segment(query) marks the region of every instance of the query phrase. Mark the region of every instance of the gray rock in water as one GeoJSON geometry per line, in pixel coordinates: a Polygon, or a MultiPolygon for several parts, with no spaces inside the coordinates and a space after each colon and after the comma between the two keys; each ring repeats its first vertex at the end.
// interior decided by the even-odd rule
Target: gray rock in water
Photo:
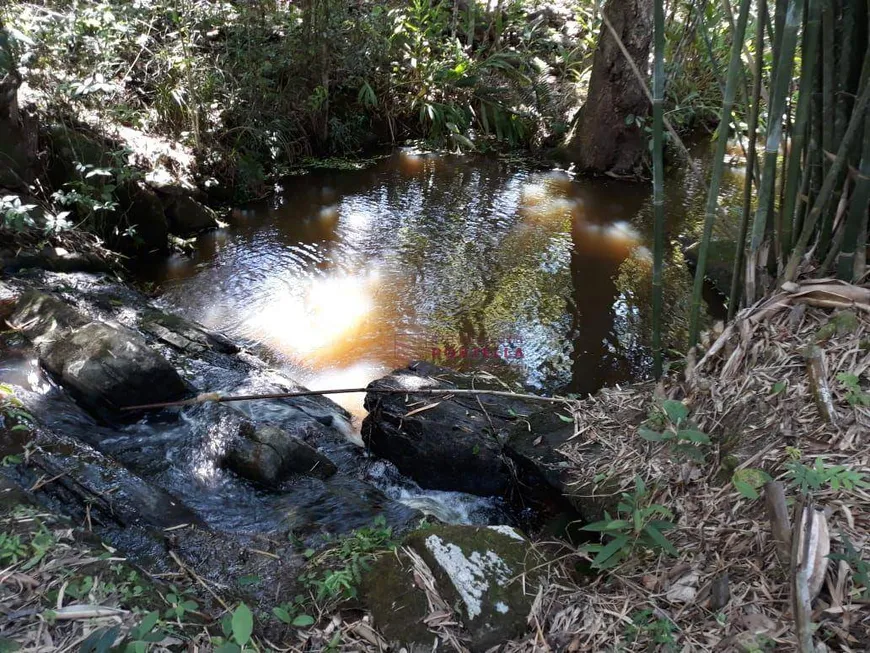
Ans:
{"type": "Polygon", "coordinates": [[[239,430],[241,435],[230,444],[223,461],[224,466],[245,478],[272,488],[276,488],[295,473],[323,479],[330,477],[336,472],[336,467],[330,460],[308,444],[290,435],[281,429],[267,424],[255,426],[249,422],[242,422],[239,430]]]}
{"type": "Polygon", "coordinates": [[[365,442],[376,455],[394,463],[402,473],[412,478],[424,488],[458,491],[481,495],[502,495],[511,485],[511,475],[503,459],[501,439],[518,414],[528,414],[533,408],[529,403],[509,398],[483,395],[448,397],[414,394],[415,389],[430,388],[474,388],[482,389],[491,387],[503,390],[503,386],[419,362],[371,383],[368,388],[407,390],[393,394],[368,393],[364,404],[369,413],[363,423],[362,434],[365,442]],[[432,405],[430,409],[414,411],[432,405]]]}
{"type": "MultiPolygon", "coordinates": [[[[472,526],[438,526],[413,532],[404,540],[404,545],[414,550],[431,570],[439,596],[455,609],[468,634],[470,651],[484,651],[523,634],[527,629],[527,619],[538,588],[538,568],[545,559],[523,536],[509,526],[476,527],[472,526]]],[[[376,627],[390,639],[411,646],[424,646],[431,650],[435,634],[428,631],[422,621],[430,613],[425,596],[415,584],[413,565],[404,552],[380,559],[366,579],[364,595],[376,627]]]]}
{"type": "Polygon", "coordinates": [[[125,406],[172,401],[184,398],[188,393],[187,387],[172,366],[161,356],[150,348],[141,336],[126,328],[90,320],[64,302],[49,294],[33,291],[23,294],[9,322],[32,341],[43,365],[76,395],[88,407],[105,416],[115,416],[118,409],[125,406]]]}

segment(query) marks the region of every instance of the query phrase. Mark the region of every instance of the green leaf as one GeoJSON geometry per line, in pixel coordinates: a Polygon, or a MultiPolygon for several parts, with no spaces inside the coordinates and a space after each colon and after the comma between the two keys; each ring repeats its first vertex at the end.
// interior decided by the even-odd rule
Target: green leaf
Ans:
{"type": "Polygon", "coordinates": [[[158,611],[152,611],[145,616],[136,629],[136,639],[140,639],[152,631],[160,619],[160,615],[158,611]]]}
{"type": "Polygon", "coordinates": [[[588,531],[601,532],[605,531],[608,527],[612,520],[603,520],[588,524],[583,526],[580,530],[588,531]]]}
{"type": "Polygon", "coordinates": [[[291,624],[293,620],[289,612],[284,608],[280,606],[275,606],[272,610],[273,615],[282,622],[286,624],[291,624]]]}
{"type": "Polygon", "coordinates": [[[261,578],[257,575],[247,575],[239,578],[238,580],[238,584],[243,587],[253,585],[259,584],[261,582],[261,578]]]}
{"type": "Polygon", "coordinates": [[[239,645],[232,642],[228,642],[215,649],[215,653],[240,653],[241,649],[239,645]]]}
{"type": "Polygon", "coordinates": [[[591,566],[601,569],[606,568],[616,563],[618,554],[622,552],[623,548],[628,544],[629,538],[624,535],[617,536],[606,545],[602,547],[593,561],[591,566]]]}
{"type": "Polygon", "coordinates": [[[679,401],[673,400],[665,400],[662,406],[670,421],[675,424],[678,424],[688,418],[688,409],[686,405],[679,401]]]}
{"type": "Polygon", "coordinates": [[[738,480],[733,480],[733,484],[740,494],[748,499],[753,500],[758,499],[760,495],[752,485],[744,481],[738,480]]]}
{"type": "Polygon", "coordinates": [[[678,553],[675,547],[665,537],[660,531],[651,524],[649,524],[644,527],[644,531],[654,543],[671,555],[676,556],[678,553]]]}
{"type": "Polygon", "coordinates": [[[0,653],[11,653],[15,651],[18,651],[21,647],[19,643],[11,639],[0,637],[0,653]]]}
{"type": "Polygon", "coordinates": [[[567,423],[574,423],[574,419],[573,416],[567,416],[560,413],[556,413],[560,420],[567,423]]]}
{"type": "Polygon", "coordinates": [[[305,614],[301,614],[296,617],[292,622],[292,626],[301,628],[310,626],[315,623],[315,619],[309,615],[305,614]]]}
{"type": "Polygon", "coordinates": [[[232,625],[233,637],[236,643],[243,647],[249,641],[253,630],[253,616],[251,611],[245,603],[240,603],[233,614],[232,621],[232,625]]]}
{"type": "Polygon", "coordinates": [[[786,387],[787,383],[784,381],[779,381],[773,385],[772,390],[772,394],[775,395],[780,394],[786,387]]]}
{"type": "Polygon", "coordinates": [[[687,440],[694,443],[703,444],[710,444],[710,439],[708,435],[699,431],[691,429],[680,429],[677,433],[677,437],[683,440],[687,440]]]}
{"type": "Polygon", "coordinates": [[[638,430],[640,437],[648,441],[654,442],[658,442],[662,441],[666,439],[666,435],[662,433],[655,431],[644,426],[640,426],[638,430]]]}

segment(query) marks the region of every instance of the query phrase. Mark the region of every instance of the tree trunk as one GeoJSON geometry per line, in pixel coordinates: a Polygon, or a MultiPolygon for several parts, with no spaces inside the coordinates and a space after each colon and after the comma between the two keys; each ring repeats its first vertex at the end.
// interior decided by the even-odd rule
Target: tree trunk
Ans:
{"type": "MultiPolygon", "coordinates": [[[[650,103],[644,90],[606,23],[603,23],[593,64],[587,99],[582,109],[574,131],[569,138],[568,155],[582,171],[596,173],[608,172],[621,175],[629,175],[641,172],[647,151],[647,138],[643,129],[630,116],[644,118],[649,115],[650,103]]],[[[647,83],[648,64],[652,34],[652,0],[608,0],[603,12],[647,83]]]]}
{"type": "Polygon", "coordinates": [[[26,190],[26,183],[32,180],[33,167],[36,157],[36,133],[34,120],[23,114],[19,109],[16,91],[22,82],[16,66],[9,37],[0,20],[0,187],[15,190],[26,190]]]}

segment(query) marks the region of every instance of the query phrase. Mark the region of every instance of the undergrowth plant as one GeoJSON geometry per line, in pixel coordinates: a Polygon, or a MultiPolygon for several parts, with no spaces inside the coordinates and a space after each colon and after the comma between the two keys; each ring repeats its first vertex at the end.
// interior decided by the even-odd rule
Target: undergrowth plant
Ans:
{"type": "Polygon", "coordinates": [[[605,541],[600,544],[589,544],[584,546],[584,551],[596,554],[591,566],[596,569],[608,569],[619,565],[639,549],[660,550],[671,555],[677,555],[677,550],[663,533],[677,526],[672,520],[674,515],[665,505],[649,503],[649,492],[643,480],[639,476],[635,478],[635,492],[621,494],[616,516],[612,516],[606,510],[604,520],[582,526],[582,530],[600,533],[605,541]]]}
{"type": "Polygon", "coordinates": [[[870,483],[865,478],[863,473],[842,465],[833,465],[825,464],[824,457],[820,456],[815,459],[813,466],[809,466],[797,460],[791,460],[785,464],[790,484],[803,494],[808,494],[812,491],[819,491],[829,489],[834,491],[870,488],[870,483]]]}
{"type": "Polygon", "coordinates": [[[837,561],[845,561],[851,568],[853,572],[853,583],[860,599],[865,600],[870,599],[870,563],[862,557],[861,553],[846,535],[841,533],[840,542],[843,548],[843,553],[833,553],[829,554],[829,559],[837,561]]]}
{"type": "MultiPolygon", "coordinates": [[[[300,577],[312,591],[316,601],[331,601],[341,598],[351,598],[357,595],[359,583],[377,554],[394,548],[396,543],[393,537],[392,527],[388,526],[383,516],[379,516],[374,521],[372,526],[361,528],[340,539],[336,544],[311,559],[309,571],[300,577]]],[[[285,604],[280,612],[274,614],[281,622],[291,618],[291,623],[299,616],[308,616],[300,612],[300,601],[293,604],[285,604]]],[[[308,555],[313,556],[313,550],[308,550],[308,555]]]]}
{"type": "Polygon", "coordinates": [[[846,401],[852,406],[857,407],[870,407],[870,395],[861,388],[859,376],[850,373],[842,372],[837,374],[837,378],[840,382],[845,392],[846,401]]]}
{"type": "Polygon", "coordinates": [[[705,452],[702,447],[711,443],[709,436],[696,428],[690,423],[688,407],[680,401],[672,400],[664,400],[660,408],[653,411],[645,423],[639,427],[638,432],[641,438],[651,442],[662,442],[669,443],[674,453],[702,463],[705,458],[705,452]]]}

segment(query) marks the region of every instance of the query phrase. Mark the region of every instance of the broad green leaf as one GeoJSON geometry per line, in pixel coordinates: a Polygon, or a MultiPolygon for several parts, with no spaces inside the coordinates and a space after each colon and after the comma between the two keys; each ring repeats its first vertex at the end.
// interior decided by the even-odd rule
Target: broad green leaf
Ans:
{"type": "Polygon", "coordinates": [[[567,416],[560,413],[557,413],[557,417],[564,422],[571,423],[575,422],[573,416],[567,416]]]}
{"type": "Polygon", "coordinates": [[[655,431],[644,426],[640,426],[638,430],[640,437],[648,441],[657,442],[665,440],[666,438],[665,434],[655,431]]]}
{"type": "Polygon", "coordinates": [[[629,539],[627,536],[621,535],[616,537],[606,545],[602,547],[593,561],[591,566],[598,568],[605,568],[615,563],[611,559],[618,555],[628,543],[629,539]]]}
{"type": "Polygon", "coordinates": [[[245,603],[240,603],[233,614],[232,621],[232,626],[233,638],[238,645],[243,646],[249,641],[253,630],[253,616],[251,611],[245,603]]]}
{"type": "Polygon", "coordinates": [[[315,620],[312,616],[305,614],[301,614],[296,617],[292,622],[292,626],[301,628],[310,626],[314,624],[315,620]]]}
{"type": "Polygon", "coordinates": [[[758,499],[760,495],[753,486],[748,483],[744,481],[738,480],[733,480],[733,484],[740,494],[749,499],[752,500],[758,499]]]}
{"type": "Polygon", "coordinates": [[[286,624],[291,624],[293,620],[289,612],[284,608],[280,606],[275,606],[272,610],[273,615],[282,622],[286,624]]]}
{"type": "Polygon", "coordinates": [[[691,441],[691,442],[701,444],[710,444],[710,439],[708,435],[699,431],[691,429],[681,429],[676,433],[679,439],[691,441]]]}
{"type": "Polygon", "coordinates": [[[689,410],[686,405],[679,401],[673,400],[665,400],[662,406],[666,414],[672,423],[677,424],[687,419],[689,410]]]}
{"type": "Polygon", "coordinates": [[[780,393],[785,389],[787,385],[785,381],[779,381],[773,385],[772,390],[772,394],[776,395],[780,393]]]}
{"type": "Polygon", "coordinates": [[[671,542],[669,542],[661,532],[649,523],[648,525],[644,527],[644,532],[659,546],[664,550],[671,555],[676,556],[678,553],[676,549],[671,542]]]}
{"type": "Polygon", "coordinates": [[[232,642],[228,642],[215,649],[215,653],[240,653],[241,649],[239,645],[232,642]]]}
{"type": "Polygon", "coordinates": [[[140,639],[153,630],[160,618],[159,611],[152,611],[145,616],[136,629],[136,638],[140,639]]]}

